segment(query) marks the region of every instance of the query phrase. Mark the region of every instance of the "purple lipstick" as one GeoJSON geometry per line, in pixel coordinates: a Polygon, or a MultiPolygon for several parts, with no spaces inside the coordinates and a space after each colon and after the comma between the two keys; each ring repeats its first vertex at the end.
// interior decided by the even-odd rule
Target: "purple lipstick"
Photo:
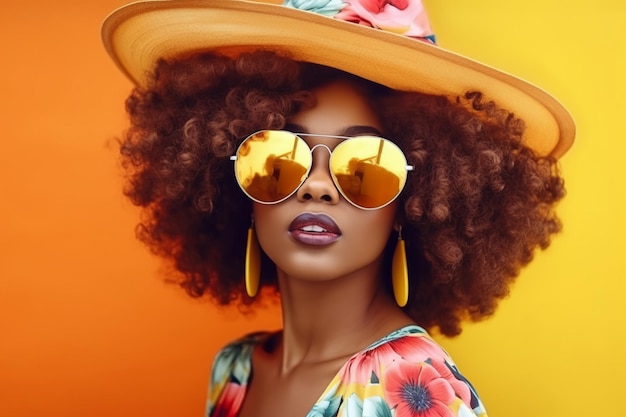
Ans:
{"type": "Polygon", "coordinates": [[[328,216],[324,214],[303,213],[295,218],[289,225],[289,233],[297,242],[308,245],[321,246],[328,245],[336,241],[341,237],[341,231],[334,221],[328,216]]]}

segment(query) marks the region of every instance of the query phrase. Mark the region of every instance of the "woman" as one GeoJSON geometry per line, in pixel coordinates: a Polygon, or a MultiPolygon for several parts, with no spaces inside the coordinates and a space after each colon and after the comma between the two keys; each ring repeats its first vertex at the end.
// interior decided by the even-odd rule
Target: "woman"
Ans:
{"type": "MultiPolygon", "coordinates": [[[[208,294],[219,303],[255,304],[273,289],[283,305],[283,330],[250,334],[226,346],[216,357],[212,373],[207,416],[487,415],[476,392],[443,349],[426,332],[436,328],[446,336],[458,335],[463,318],[478,320],[492,314],[522,266],[528,264],[536,247],[546,248],[551,235],[561,229],[552,207],[564,195],[563,182],[556,171],[556,156],[569,146],[574,131],[563,108],[553,113],[558,128],[542,136],[534,123],[525,131],[525,123],[476,90],[456,91],[455,95],[429,94],[427,83],[414,72],[408,89],[391,88],[380,85],[407,82],[384,70],[365,78],[369,71],[334,56],[337,50],[348,55],[354,48],[307,52],[291,38],[279,47],[258,46],[246,34],[234,49],[227,40],[204,40],[194,48],[187,37],[178,54],[166,55],[163,49],[139,66],[126,58],[122,41],[107,43],[117,62],[139,84],[127,102],[132,125],[120,147],[129,176],[126,194],[146,211],[139,237],[173,265],[182,286],[193,296],[208,294]],[[153,69],[148,77],[137,68],[153,69]]],[[[109,19],[104,33],[128,33],[162,12],[154,22],[180,22],[182,32],[168,35],[172,47],[190,27],[186,18],[201,15],[205,22],[209,11],[246,31],[252,23],[266,28],[277,39],[284,35],[272,19],[305,18],[304,22],[390,43],[385,59],[372,57],[372,64],[386,65],[390,53],[404,54],[404,41],[372,29],[337,21],[337,15],[363,24],[360,6],[372,8],[370,2],[352,2],[331,19],[279,6],[226,2],[150,2],[120,10],[109,19]]],[[[424,27],[424,14],[418,1],[393,9],[408,12],[424,27]]],[[[413,52],[439,54],[419,40],[409,40],[413,52]]],[[[228,31],[207,23],[211,39],[228,31]]],[[[537,92],[526,85],[515,101],[537,92]]],[[[541,106],[555,108],[554,100],[542,96],[541,106]]],[[[529,113],[522,103],[515,110],[529,113]]]]}

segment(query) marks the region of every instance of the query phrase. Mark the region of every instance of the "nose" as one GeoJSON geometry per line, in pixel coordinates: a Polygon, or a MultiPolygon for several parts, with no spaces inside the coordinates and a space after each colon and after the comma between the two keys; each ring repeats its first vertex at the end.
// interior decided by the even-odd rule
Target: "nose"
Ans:
{"type": "Polygon", "coordinates": [[[340,198],[338,190],[335,186],[330,173],[329,168],[330,149],[324,145],[317,145],[312,150],[312,166],[308,176],[304,182],[298,190],[296,195],[298,200],[303,202],[310,201],[322,202],[332,204],[337,204],[340,198]]]}

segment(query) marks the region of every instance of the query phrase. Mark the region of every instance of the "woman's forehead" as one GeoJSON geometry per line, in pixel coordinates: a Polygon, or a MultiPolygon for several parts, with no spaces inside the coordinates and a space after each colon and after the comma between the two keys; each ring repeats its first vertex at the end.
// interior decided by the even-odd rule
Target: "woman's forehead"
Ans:
{"type": "Polygon", "coordinates": [[[374,133],[382,131],[382,125],[378,116],[374,109],[375,105],[358,88],[348,81],[338,80],[312,90],[315,100],[309,105],[303,108],[288,120],[289,124],[298,126],[305,133],[316,133],[330,135],[337,135],[351,136],[355,134],[374,133]],[[362,131],[354,131],[356,126],[362,131]],[[359,127],[366,126],[365,130],[359,127]]]}

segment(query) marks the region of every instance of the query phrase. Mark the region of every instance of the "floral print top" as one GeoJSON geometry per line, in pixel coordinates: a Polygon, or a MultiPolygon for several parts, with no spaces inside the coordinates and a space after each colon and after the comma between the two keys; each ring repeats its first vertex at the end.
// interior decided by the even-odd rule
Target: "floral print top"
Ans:
{"type": "MultiPolygon", "coordinates": [[[[411,416],[428,417],[487,417],[486,411],[474,388],[460,373],[450,357],[421,327],[410,325],[395,331],[352,356],[341,368],[305,417],[407,417],[411,416]]],[[[252,355],[254,348],[269,337],[271,333],[254,333],[234,342],[219,351],[213,366],[206,413],[206,417],[236,417],[243,403],[251,374],[252,355]]]]}

